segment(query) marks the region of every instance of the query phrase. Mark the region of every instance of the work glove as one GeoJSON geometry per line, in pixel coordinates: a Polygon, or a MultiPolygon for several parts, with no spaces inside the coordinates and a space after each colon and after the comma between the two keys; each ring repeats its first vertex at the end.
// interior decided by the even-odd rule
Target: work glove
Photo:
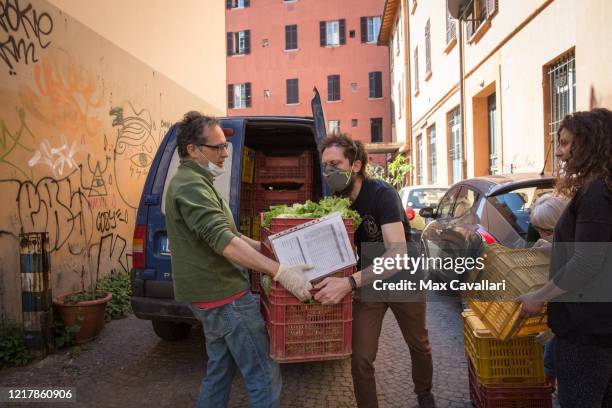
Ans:
{"type": "Polygon", "coordinates": [[[274,277],[274,280],[279,282],[282,286],[303,302],[311,299],[311,295],[310,291],[312,287],[311,283],[306,278],[306,272],[314,268],[313,266],[304,264],[296,265],[286,265],[280,264],[278,271],[274,277]]]}

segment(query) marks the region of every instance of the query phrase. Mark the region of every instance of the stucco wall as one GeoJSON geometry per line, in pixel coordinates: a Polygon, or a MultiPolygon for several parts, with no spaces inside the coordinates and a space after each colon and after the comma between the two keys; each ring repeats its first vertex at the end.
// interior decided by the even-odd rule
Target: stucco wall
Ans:
{"type": "MultiPolygon", "coordinates": [[[[19,320],[21,311],[18,236],[20,232],[48,231],[50,237],[53,295],[60,295],[80,288],[83,273],[87,282],[92,274],[106,275],[111,271],[128,271],[131,265],[131,243],[136,211],[142,187],[156,150],[167,129],[187,110],[194,109],[216,114],[223,114],[224,98],[204,101],[46,1],[20,2],[18,12],[14,0],[8,0],[0,19],[8,29],[1,34],[3,45],[0,64],[0,226],[0,313],[19,320]],[[13,54],[12,39],[21,51],[13,54]]],[[[224,84],[223,77],[209,80],[224,84]]]]}
{"type": "MultiPolygon", "coordinates": [[[[589,0],[582,2],[574,0],[532,0],[518,3],[499,2],[498,11],[490,21],[490,26],[477,41],[465,44],[465,151],[467,178],[488,173],[488,139],[486,117],[486,96],[494,91],[496,95],[497,109],[495,119],[501,172],[539,172],[543,167],[547,151],[545,143],[549,136],[547,82],[546,67],[572,49],[575,53],[576,83],[576,110],[587,110],[595,106],[612,107],[612,85],[609,79],[609,68],[612,64],[612,48],[604,46],[612,41],[612,30],[608,22],[612,14],[612,4],[605,0],[589,0]]],[[[451,92],[458,79],[458,45],[447,54],[442,48],[445,43],[444,6],[419,2],[415,12],[411,17],[411,47],[419,46],[420,92],[415,98],[413,81],[413,133],[415,137],[435,122],[438,136],[438,174],[448,175],[448,128],[445,117],[451,108],[459,104],[459,91],[451,92]],[[431,18],[432,58],[432,79],[424,82],[424,24],[431,18]]]]}
{"type": "Polygon", "coordinates": [[[72,0],[48,0],[53,4],[100,35],[180,85],[224,113],[226,109],[225,80],[226,73],[225,54],[225,0],[183,0],[171,2],[160,0],[114,0],[94,1],[72,0]]]}

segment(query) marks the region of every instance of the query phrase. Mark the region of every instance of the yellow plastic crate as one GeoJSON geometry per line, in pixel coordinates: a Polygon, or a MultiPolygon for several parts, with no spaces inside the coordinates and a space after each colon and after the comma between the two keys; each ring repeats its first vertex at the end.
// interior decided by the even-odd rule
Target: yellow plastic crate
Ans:
{"type": "Polygon", "coordinates": [[[503,342],[495,339],[477,316],[470,310],[466,310],[463,314],[464,347],[467,355],[475,368],[480,384],[544,384],[543,347],[534,341],[534,337],[516,338],[507,342],[503,342]]]}
{"type": "Polygon", "coordinates": [[[254,182],[255,160],[255,151],[245,146],[243,147],[242,170],[242,182],[250,184],[254,182]]]}
{"type": "Polygon", "coordinates": [[[547,330],[547,319],[545,313],[529,318],[520,318],[520,304],[513,301],[520,295],[531,292],[540,288],[548,281],[549,259],[542,251],[531,249],[511,249],[498,244],[491,244],[483,251],[484,269],[478,273],[472,273],[468,275],[467,282],[486,281],[497,283],[505,281],[505,291],[462,291],[462,297],[490,331],[495,338],[506,342],[514,336],[520,337],[534,335],[541,331],[547,330]]]}
{"type": "Polygon", "coordinates": [[[260,239],[260,228],[261,230],[260,221],[260,216],[256,216],[252,218],[252,234],[251,238],[257,241],[261,240],[260,239]]]}
{"type": "Polygon", "coordinates": [[[246,217],[241,219],[240,227],[240,231],[242,234],[250,237],[252,233],[252,217],[246,217]]]}
{"type": "Polygon", "coordinates": [[[504,342],[516,337],[521,337],[534,336],[543,331],[548,331],[546,311],[542,314],[531,317],[520,317],[521,307],[519,303],[510,301],[498,302],[484,302],[469,300],[468,304],[470,308],[495,338],[504,342]]]}

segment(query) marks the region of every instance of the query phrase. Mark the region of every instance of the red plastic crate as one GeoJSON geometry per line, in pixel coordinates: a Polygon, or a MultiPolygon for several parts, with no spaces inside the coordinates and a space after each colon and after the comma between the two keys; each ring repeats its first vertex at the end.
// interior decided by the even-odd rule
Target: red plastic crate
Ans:
{"type": "Polygon", "coordinates": [[[476,408],[552,408],[552,387],[547,385],[517,386],[491,386],[478,383],[478,379],[473,365],[468,358],[470,398],[476,408]]]}
{"type": "Polygon", "coordinates": [[[305,151],[298,155],[288,156],[271,156],[267,155],[262,152],[257,152],[256,159],[256,183],[269,184],[297,183],[312,184],[313,166],[313,156],[311,151],[305,151]]]}
{"type": "Polygon", "coordinates": [[[251,292],[256,293],[261,293],[261,284],[262,272],[257,271],[249,270],[251,286],[251,292]]]}
{"type": "Polygon", "coordinates": [[[304,184],[296,189],[284,189],[274,190],[266,189],[262,187],[258,187],[256,194],[256,207],[258,211],[263,212],[268,211],[271,206],[284,205],[291,205],[295,203],[303,203],[308,200],[312,200],[312,184],[304,184]]]}
{"type": "Polygon", "coordinates": [[[296,305],[275,305],[264,298],[261,302],[261,308],[266,324],[270,340],[270,356],[279,363],[289,363],[315,361],[326,361],[346,358],[351,355],[352,327],[352,302],[341,303],[337,305],[304,304],[296,305]],[[283,314],[285,321],[274,321],[274,317],[283,314]],[[350,319],[329,320],[338,317],[343,317],[349,315],[350,319]]]}

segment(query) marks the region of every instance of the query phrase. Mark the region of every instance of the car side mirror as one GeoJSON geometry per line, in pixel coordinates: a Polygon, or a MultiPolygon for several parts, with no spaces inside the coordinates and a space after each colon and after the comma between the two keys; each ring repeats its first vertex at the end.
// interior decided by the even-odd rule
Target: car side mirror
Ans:
{"type": "Polygon", "coordinates": [[[421,209],[420,208],[419,214],[421,217],[426,218],[435,218],[435,209],[432,207],[425,207],[421,209]]]}

